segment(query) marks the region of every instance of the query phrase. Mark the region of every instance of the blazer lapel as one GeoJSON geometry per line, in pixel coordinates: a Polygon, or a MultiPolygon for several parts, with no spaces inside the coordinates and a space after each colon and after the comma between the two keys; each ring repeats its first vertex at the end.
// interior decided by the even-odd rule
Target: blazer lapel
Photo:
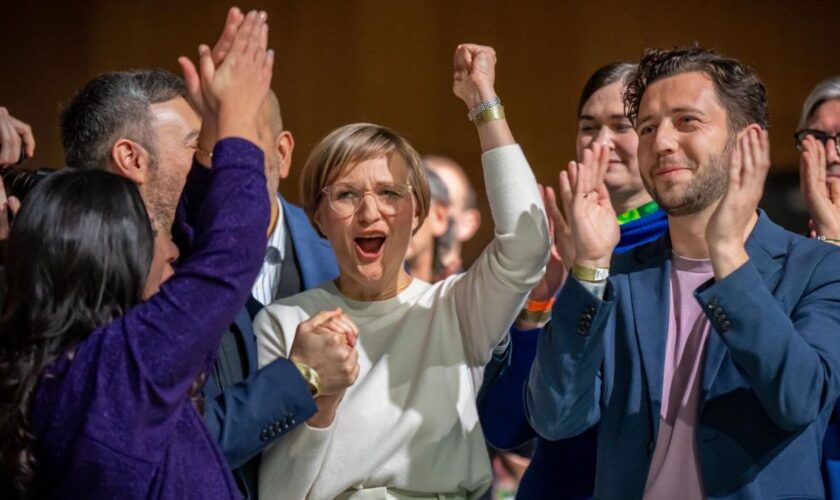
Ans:
{"type": "Polygon", "coordinates": [[[653,436],[658,434],[659,417],[662,399],[664,361],[666,345],[670,299],[670,274],[671,270],[670,249],[668,238],[664,236],[658,243],[643,248],[636,257],[640,262],[640,267],[628,274],[631,304],[635,325],[635,331],[639,347],[639,352],[649,395],[651,413],[653,421],[653,436]]]}
{"type": "Polygon", "coordinates": [[[338,276],[338,269],[333,251],[328,242],[318,236],[302,209],[289,203],[281,196],[281,201],[289,230],[287,237],[290,237],[297,257],[304,290],[316,287],[327,281],[334,279],[338,276]]]}

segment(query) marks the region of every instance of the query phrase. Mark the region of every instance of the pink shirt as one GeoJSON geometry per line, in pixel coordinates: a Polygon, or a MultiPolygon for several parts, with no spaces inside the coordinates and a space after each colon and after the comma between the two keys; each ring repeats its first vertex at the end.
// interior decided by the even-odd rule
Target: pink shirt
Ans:
{"type": "Polygon", "coordinates": [[[669,322],[665,354],[662,399],[659,428],[655,449],[645,487],[644,500],[653,500],[678,498],[688,500],[705,498],[694,433],[699,409],[699,392],[709,324],[693,294],[699,286],[714,276],[710,259],[698,260],[683,258],[673,252],[669,322]]]}

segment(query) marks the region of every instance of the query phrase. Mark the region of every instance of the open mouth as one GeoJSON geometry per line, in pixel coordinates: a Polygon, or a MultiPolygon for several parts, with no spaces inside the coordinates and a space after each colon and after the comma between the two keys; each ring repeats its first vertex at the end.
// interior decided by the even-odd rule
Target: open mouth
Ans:
{"type": "Polygon", "coordinates": [[[372,234],[354,238],[357,253],[363,260],[372,260],[378,258],[383,252],[386,236],[382,234],[372,234]]]}

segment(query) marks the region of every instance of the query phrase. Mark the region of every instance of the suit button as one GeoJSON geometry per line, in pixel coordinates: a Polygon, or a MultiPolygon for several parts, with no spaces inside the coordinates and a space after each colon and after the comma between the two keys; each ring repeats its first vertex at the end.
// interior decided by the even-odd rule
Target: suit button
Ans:
{"type": "Polygon", "coordinates": [[[291,418],[290,420],[290,424],[293,425],[297,424],[296,423],[294,418],[291,418]]]}
{"type": "Polygon", "coordinates": [[[707,304],[707,309],[712,310],[716,309],[719,305],[719,299],[715,298],[712,298],[707,304]]]}
{"type": "Polygon", "coordinates": [[[722,316],[724,316],[724,311],[722,307],[718,307],[714,310],[714,314],[719,317],[722,316]]]}
{"type": "Polygon", "coordinates": [[[579,325],[577,329],[577,333],[581,336],[588,336],[588,328],[582,325],[579,325]]]}
{"type": "Polygon", "coordinates": [[[585,308],[585,312],[591,315],[592,314],[594,314],[596,309],[594,305],[590,305],[585,308]]]}
{"type": "Polygon", "coordinates": [[[260,437],[261,441],[267,441],[269,438],[269,434],[267,429],[263,429],[260,434],[260,437]]]}
{"type": "Polygon", "coordinates": [[[288,423],[286,423],[284,424],[282,429],[285,431],[287,431],[290,427],[288,423]]]}
{"type": "Polygon", "coordinates": [[[592,315],[588,313],[584,313],[582,317],[582,319],[584,319],[588,321],[591,321],[592,317],[592,315]]]}
{"type": "Polygon", "coordinates": [[[729,319],[724,319],[724,320],[720,322],[720,326],[721,330],[725,332],[726,331],[730,329],[731,325],[731,321],[727,320],[729,319]]]}
{"type": "Polygon", "coordinates": [[[272,438],[276,437],[278,433],[274,428],[272,428],[269,433],[269,436],[272,438]]]}

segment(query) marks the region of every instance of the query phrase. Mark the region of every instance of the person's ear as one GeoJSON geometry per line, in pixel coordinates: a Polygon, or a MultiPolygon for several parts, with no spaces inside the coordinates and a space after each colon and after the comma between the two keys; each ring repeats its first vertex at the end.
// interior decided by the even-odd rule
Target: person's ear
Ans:
{"type": "Polygon", "coordinates": [[[124,138],[119,138],[114,144],[111,149],[111,165],[113,172],[123,177],[127,178],[139,186],[143,185],[149,181],[151,165],[151,158],[147,149],[140,144],[130,139],[124,138]]]}
{"type": "Polygon", "coordinates": [[[471,239],[475,235],[481,224],[481,212],[477,209],[472,208],[470,209],[465,209],[461,215],[460,219],[457,224],[456,239],[463,242],[471,239]]]}
{"type": "Polygon", "coordinates": [[[752,130],[754,130],[759,133],[764,129],[757,123],[751,123],[739,131],[736,136],[736,140],[738,141],[752,130]]]}
{"type": "Polygon", "coordinates": [[[323,226],[322,213],[320,205],[313,214],[312,219],[315,226],[317,230],[321,236],[326,237],[326,233],[323,230],[323,226]]]}
{"type": "Polygon", "coordinates": [[[294,139],[292,133],[284,130],[276,138],[275,143],[277,150],[279,165],[279,175],[281,181],[287,178],[289,174],[292,160],[292,155],[294,147],[294,139]]]}
{"type": "Polygon", "coordinates": [[[430,225],[430,229],[433,236],[437,238],[443,236],[447,231],[449,223],[449,218],[448,213],[449,207],[442,203],[432,203],[429,215],[427,218],[430,225]]]}

